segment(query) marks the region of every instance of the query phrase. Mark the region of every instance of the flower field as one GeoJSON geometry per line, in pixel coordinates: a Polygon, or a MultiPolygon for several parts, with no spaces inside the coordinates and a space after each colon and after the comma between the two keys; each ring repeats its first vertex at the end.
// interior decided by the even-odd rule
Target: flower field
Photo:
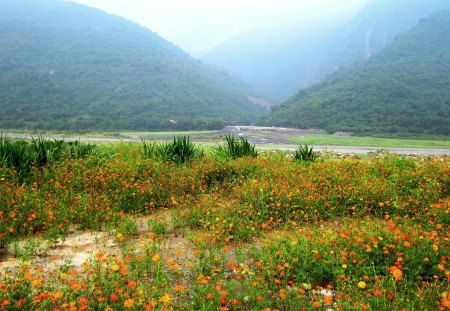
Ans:
{"type": "Polygon", "coordinates": [[[207,154],[188,163],[176,164],[144,157],[138,144],[101,145],[95,154],[77,157],[64,157],[40,167],[32,167],[24,178],[12,167],[0,162],[0,310],[337,310],[450,310],[450,166],[448,157],[408,158],[393,155],[338,159],[321,157],[311,162],[296,161],[282,153],[268,153],[257,156],[231,159],[207,154]],[[102,234],[102,238],[93,241],[81,263],[63,255],[63,243],[81,234],[102,234]]]}

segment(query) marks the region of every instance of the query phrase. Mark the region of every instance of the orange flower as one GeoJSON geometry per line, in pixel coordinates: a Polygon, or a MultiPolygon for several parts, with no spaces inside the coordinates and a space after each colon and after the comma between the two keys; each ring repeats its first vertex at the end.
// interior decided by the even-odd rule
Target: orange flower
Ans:
{"type": "Polygon", "coordinates": [[[395,266],[391,266],[389,269],[389,270],[393,276],[396,281],[400,281],[402,279],[403,273],[399,268],[395,266]]]}
{"type": "Polygon", "coordinates": [[[376,297],[381,297],[382,295],[382,293],[377,287],[374,291],[373,295],[376,297]]]}
{"type": "Polygon", "coordinates": [[[441,301],[441,306],[446,309],[450,310],[450,291],[446,291],[448,292],[444,292],[442,296],[443,296],[442,300],[441,301]]]}
{"type": "Polygon", "coordinates": [[[111,299],[113,302],[117,302],[121,299],[114,293],[112,294],[111,295],[111,299]]]}
{"type": "Polygon", "coordinates": [[[321,303],[319,301],[315,301],[313,304],[313,307],[316,308],[320,308],[321,307],[321,303]]]}
{"type": "Polygon", "coordinates": [[[127,299],[124,303],[124,307],[127,308],[132,308],[134,305],[134,301],[135,303],[134,299],[127,299]]]}
{"type": "Polygon", "coordinates": [[[134,289],[136,287],[137,283],[134,281],[131,280],[127,282],[127,286],[131,289],[134,289]]]}
{"type": "Polygon", "coordinates": [[[173,291],[180,292],[184,291],[187,287],[183,285],[177,284],[175,285],[174,285],[173,289],[175,290],[173,291]]]}
{"type": "Polygon", "coordinates": [[[151,301],[150,303],[144,306],[145,307],[145,311],[152,311],[153,309],[157,304],[157,302],[155,301],[151,301]]]}
{"type": "Polygon", "coordinates": [[[280,289],[279,291],[279,295],[282,300],[285,300],[286,298],[285,290],[284,289],[280,289]]]}
{"type": "Polygon", "coordinates": [[[17,301],[16,306],[20,307],[24,305],[25,304],[25,300],[23,299],[19,299],[21,300],[17,301]]]}
{"type": "Polygon", "coordinates": [[[157,262],[160,260],[160,256],[161,255],[157,254],[153,256],[152,257],[152,261],[156,263],[157,262]]]}

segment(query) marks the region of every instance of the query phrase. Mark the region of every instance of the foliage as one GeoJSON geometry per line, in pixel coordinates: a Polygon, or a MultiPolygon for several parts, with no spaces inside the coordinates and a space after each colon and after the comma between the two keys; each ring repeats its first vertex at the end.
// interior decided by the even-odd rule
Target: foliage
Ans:
{"type": "Polygon", "coordinates": [[[248,98],[257,96],[251,88],[242,82],[195,60],[170,43],[143,27],[115,16],[71,2],[55,0],[0,1],[0,98],[0,128],[52,129],[57,130],[167,130],[220,129],[230,123],[249,123],[266,111],[263,107],[251,103],[248,98]]]}
{"type": "Polygon", "coordinates": [[[29,142],[22,140],[12,140],[5,138],[7,137],[0,136],[0,165],[15,169],[20,180],[24,181],[33,167],[41,167],[66,157],[73,158],[79,158],[94,154],[96,153],[96,146],[89,144],[82,144],[78,142],[65,142],[61,140],[47,140],[41,137],[37,139],[33,139],[29,142]]]}
{"type": "Polygon", "coordinates": [[[384,148],[391,147],[418,148],[441,148],[443,149],[450,148],[450,141],[447,136],[434,136],[418,135],[418,137],[411,137],[406,139],[407,135],[397,133],[397,135],[388,135],[392,137],[396,136],[400,138],[393,138],[366,136],[344,136],[330,135],[312,134],[301,137],[293,137],[288,140],[298,144],[331,145],[343,146],[384,147],[384,148]]]}
{"type": "Polygon", "coordinates": [[[155,142],[147,142],[143,140],[141,141],[143,155],[146,157],[164,161],[172,163],[181,164],[189,162],[197,158],[201,158],[203,155],[203,150],[198,147],[190,141],[189,136],[174,136],[173,141],[159,144],[155,142]]]}
{"type": "Polygon", "coordinates": [[[317,153],[313,151],[313,147],[309,148],[307,144],[306,145],[302,145],[298,147],[294,154],[294,159],[298,161],[308,162],[312,162],[316,160],[317,158],[317,153]]]}
{"type": "Polygon", "coordinates": [[[417,27],[399,37],[383,50],[366,61],[341,69],[318,84],[308,89],[300,91],[297,95],[272,111],[271,115],[262,119],[261,123],[269,125],[281,125],[302,128],[321,128],[330,132],[343,131],[354,132],[358,134],[413,133],[444,135],[450,135],[449,118],[449,106],[450,90],[447,86],[450,82],[450,41],[447,36],[450,31],[450,12],[439,12],[420,22],[417,27]]]}
{"type": "Polygon", "coordinates": [[[5,310],[51,310],[55,309],[134,310],[261,310],[268,309],[291,310],[339,309],[344,310],[445,310],[450,302],[448,279],[450,267],[448,236],[450,197],[450,163],[447,157],[406,158],[394,155],[316,161],[306,165],[299,165],[285,156],[265,154],[256,158],[221,159],[205,156],[185,166],[149,160],[144,157],[140,146],[120,144],[106,147],[113,157],[92,156],[49,163],[40,170],[31,170],[33,184],[21,184],[14,169],[0,167],[0,245],[13,247],[25,239],[26,243],[16,249],[17,258],[9,260],[0,271],[0,307],[5,310]],[[101,231],[121,246],[101,248],[81,264],[64,261],[59,247],[54,247],[54,241],[65,237],[78,228],[84,233],[107,228],[101,231]],[[50,258],[33,259],[33,254],[49,254],[50,258]]]}
{"type": "Polygon", "coordinates": [[[230,134],[225,136],[226,140],[225,145],[221,146],[217,146],[214,150],[214,152],[217,156],[226,157],[234,159],[241,157],[257,157],[258,153],[255,146],[250,143],[245,137],[239,137],[238,139],[234,136],[230,134]]]}

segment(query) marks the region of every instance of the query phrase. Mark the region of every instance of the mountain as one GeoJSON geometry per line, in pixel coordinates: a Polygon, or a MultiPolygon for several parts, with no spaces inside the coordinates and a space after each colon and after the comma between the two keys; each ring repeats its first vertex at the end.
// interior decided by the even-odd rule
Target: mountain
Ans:
{"type": "Polygon", "coordinates": [[[443,11],[434,14],[428,18],[420,21],[416,27],[398,37],[383,50],[364,61],[339,70],[318,84],[308,89],[303,90],[282,105],[274,109],[270,115],[262,119],[261,123],[268,125],[278,125],[302,128],[321,128],[330,132],[341,131],[349,131],[361,134],[414,133],[450,135],[450,35],[450,11],[443,11]]]}
{"type": "Polygon", "coordinates": [[[231,38],[215,48],[202,58],[202,60],[219,68],[223,68],[235,76],[247,82],[262,92],[273,101],[280,102],[297,91],[303,84],[304,75],[300,74],[308,70],[308,59],[312,58],[324,40],[323,36],[329,32],[330,28],[319,28],[312,31],[301,29],[297,31],[290,29],[280,28],[275,30],[253,31],[242,33],[231,38]]]}
{"type": "Polygon", "coordinates": [[[137,130],[198,129],[221,128],[224,124],[250,123],[267,111],[267,107],[256,104],[259,100],[258,94],[245,83],[194,59],[178,48],[144,27],[117,16],[107,14],[99,10],[66,1],[54,0],[1,0],[0,8],[0,128],[31,128],[65,130],[116,130],[120,129],[137,130]]]}
{"type": "Polygon", "coordinates": [[[375,54],[392,42],[399,35],[415,26],[419,20],[428,16],[433,12],[445,9],[450,9],[450,0],[372,0],[365,6],[352,18],[339,26],[329,25],[324,21],[323,25],[300,31],[296,33],[292,30],[285,30],[290,36],[280,34],[274,35],[266,31],[241,35],[231,38],[208,53],[202,60],[227,70],[234,75],[246,81],[256,88],[264,91],[266,95],[275,101],[280,102],[295,94],[298,90],[311,86],[341,67],[366,59],[375,54]]]}

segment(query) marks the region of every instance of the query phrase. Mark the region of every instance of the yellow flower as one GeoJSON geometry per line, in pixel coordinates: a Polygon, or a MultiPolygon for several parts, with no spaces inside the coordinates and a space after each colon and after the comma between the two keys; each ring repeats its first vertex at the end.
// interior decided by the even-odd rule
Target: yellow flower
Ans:
{"type": "Polygon", "coordinates": [[[312,288],[311,284],[305,284],[307,283],[303,284],[303,286],[304,288],[309,290],[310,289],[312,288]]]}
{"type": "Polygon", "coordinates": [[[152,257],[152,261],[156,263],[157,262],[160,260],[160,256],[161,255],[157,254],[152,257]]]}
{"type": "Polygon", "coordinates": [[[364,281],[360,281],[358,284],[358,287],[362,289],[363,289],[367,286],[365,282],[364,281]]]}
{"type": "Polygon", "coordinates": [[[114,264],[111,268],[112,271],[117,272],[120,268],[120,266],[116,264],[114,264]]]}
{"type": "Polygon", "coordinates": [[[347,264],[342,264],[342,268],[346,269],[347,268],[347,264]]]}
{"type": "Polygon", "coordinates": [[[59,292],[61,291],[53,293],[53,298],[57,300],[58,299],[63,297],[64,296],[64,292],[59,292]]]}
{"type": "Polygon", "coordinates": [[[171,298],[170,299],[170,295],[169,293],[165,293],[161,298],[160,296],[159,302],[164,303],[169,303],[171,298]]]}

